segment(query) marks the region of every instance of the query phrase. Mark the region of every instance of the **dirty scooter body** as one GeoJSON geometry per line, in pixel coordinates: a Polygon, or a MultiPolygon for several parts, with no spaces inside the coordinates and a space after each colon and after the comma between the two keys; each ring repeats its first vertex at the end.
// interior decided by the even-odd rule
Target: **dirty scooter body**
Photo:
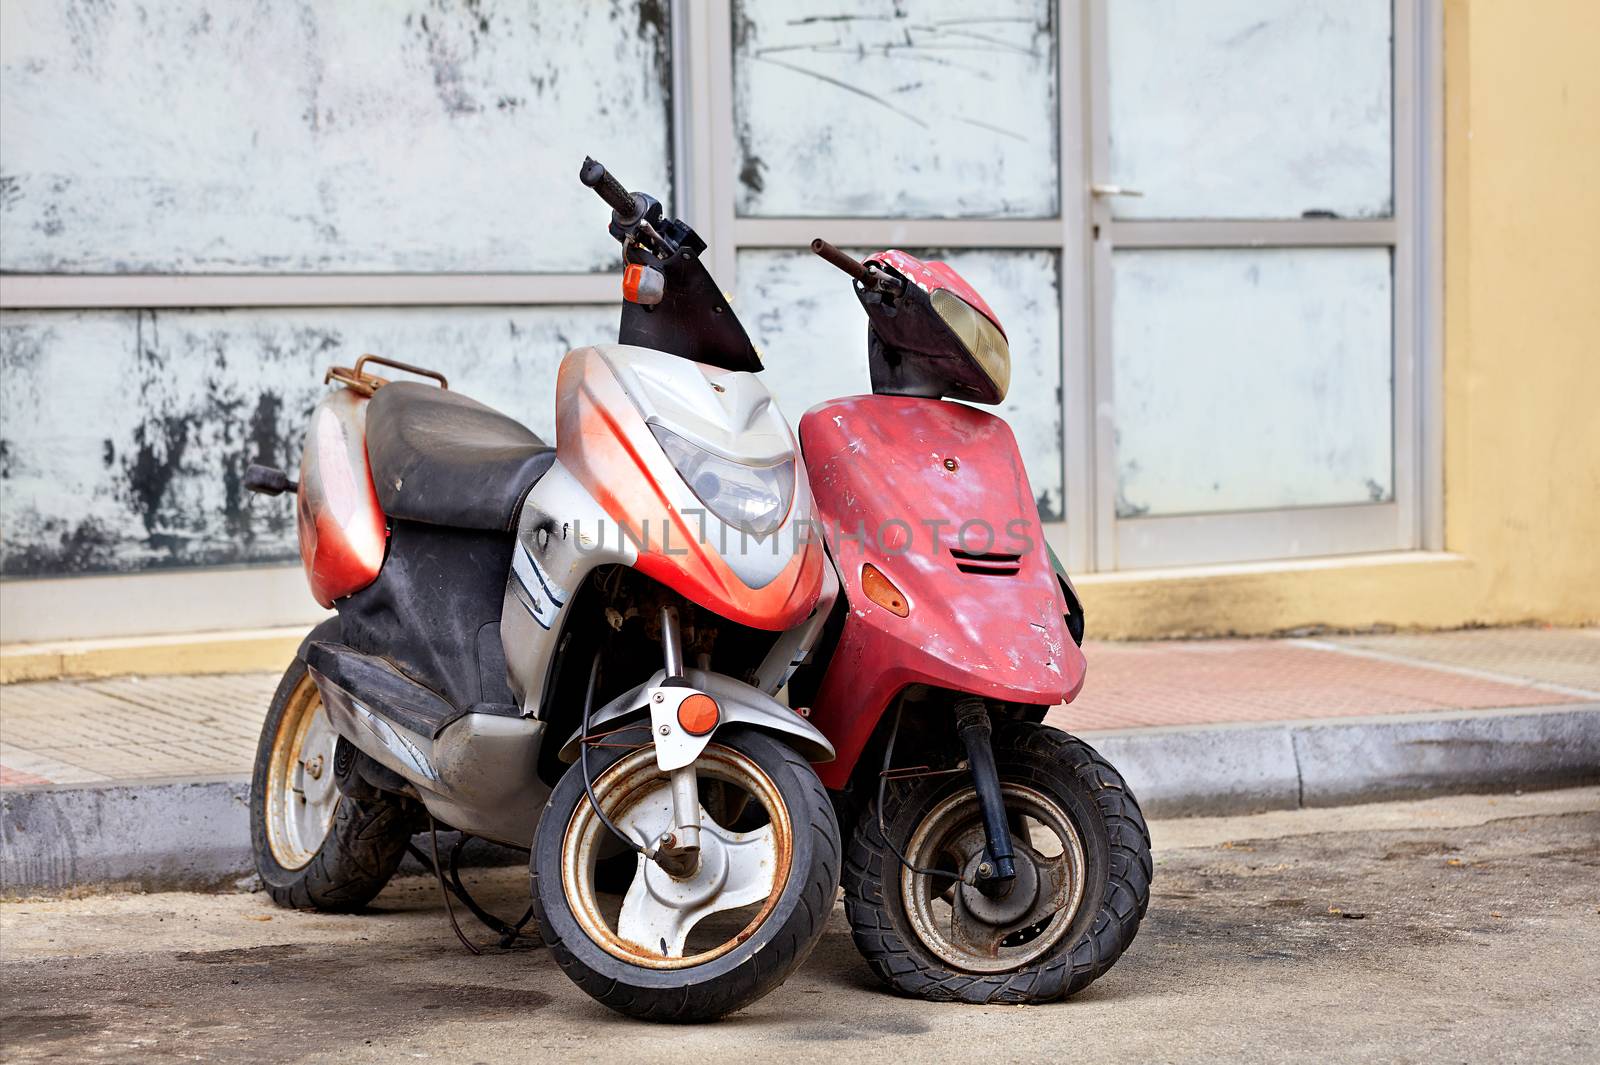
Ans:
{"type": "MultiPolygon", "coordinates": [[[[761,361],[700,260],[704,242],[647,195],[629,193],[591,159],[581,175],[613,208],[611,228],[628,262],[620,343],[575,349],[564,358],[556,387],[557,443],[553,449],[515,421],[449,390],[442,374],[371,356],[328,374],[336,387],[312,413],[299,480],[254,466],[246,480],[255,491],[296,493],[302,556],[314,597],[338,613],[309,635],[278,689],[261,738],[250,808],[259,874],[279,904],[341,911],[365,905],[394,873],[415,832],[443,828],[530,850],[532,906],[543,939],[575,982],[600,1001],[632,1016],[679,1021],[715,1018],[773,989],[815,946],[838,889],[840,844],[834,810],[812,767],[834,755],[819,729],[773,697],[819,637],[839,590],[820,539],[794,533],[812,522],[812,499],[791,431],[756,376],[761,361]],[[373,372],[380,365],[432,381],[389,380],[373,372]]],[[[449,887],[508,940],[520,926],[484,914],[463,890],[450,854],[449,887]]],[[[435,833],[431,863],[445,886],[435,833]]]]}
{"type": "Polygon", "coordinates": [[[1152,869],[1148,832],[1135,797],[1115,769],[1083,741],[1042,723],[1048,709],[1074,699],[1085,681],[1083,610],[1071,581],[1049,548],[1015,438],[1004,420],[979,408],[1002,402],[1009,386],[1010,350],[1003,328],[986,302],[947,264],[889,250],[858,261],[819,239],[812,249],[848,275],[866,317],[872,394],[821,403],[800,420],[800,439],[818,514],[842,589],[825,637],[789,684],[790,703],[807,705],[838,754],[818,771],[835,798],[846,842],[845,901],[856,944],[883,982],[905,995],[973,1002],[1039,1003],[1072,995],[1108,970],[1132,942],[1147,906],[1152,869]]]}

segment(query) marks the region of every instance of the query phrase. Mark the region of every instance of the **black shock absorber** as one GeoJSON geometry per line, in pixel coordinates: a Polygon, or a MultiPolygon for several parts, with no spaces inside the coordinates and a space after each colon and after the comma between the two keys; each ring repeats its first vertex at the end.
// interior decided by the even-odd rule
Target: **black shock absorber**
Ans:
{"type": "Polygon", "coordinates": [[[1014,851],[991,742],[992,728],[987,708],[982,698],[968,697],[955,705],[957,731],[967,751],[969,765],[978,799],[986,837],[986,853],[978,871],[977,887],[987,895],[1003,891],[1015,877],[1014,851]]]}

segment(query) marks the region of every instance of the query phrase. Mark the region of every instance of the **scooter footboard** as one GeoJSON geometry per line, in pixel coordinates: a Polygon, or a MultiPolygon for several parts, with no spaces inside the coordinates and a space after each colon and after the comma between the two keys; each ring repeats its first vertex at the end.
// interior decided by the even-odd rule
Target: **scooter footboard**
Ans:
{"type": "Polygon", "coordinates": [[[545,723],[504,713],[459,710],[381,660],[333,643],[312,643],[305,658],[334,730],[359,750],[409,782],[434,818],[461,831],[517,846],[530,846],[536,820],[533,815],[549,792],[534,772],[545,723]]]}

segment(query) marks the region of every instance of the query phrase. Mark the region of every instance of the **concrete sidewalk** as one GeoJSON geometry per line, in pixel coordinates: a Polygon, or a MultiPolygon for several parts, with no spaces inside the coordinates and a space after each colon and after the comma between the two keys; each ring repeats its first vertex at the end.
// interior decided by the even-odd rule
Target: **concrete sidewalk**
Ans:
{"type": "MultiPolygon", "coordinates": [[[[1156,871],[1150,906],[1133,946],[1112,971],[1070,1002],[1034,1007],[953,1005],[891,996],[874,980],[852,942],[841,903],[834,906],[818,948],[779,990],[718,1024],[650,1028],[609,1015],[573,985],[533,939],[473,957],[456,942],[430,880],[400,876],[359,916],[278,910],[263,894],[115,894],[0,904],[0,986],[6,999],[0,1030],[0,1061],[54,1065],[72,1061],[167,1065],[180,1061],[246,1061],[253,1065],[387,1065],[419,1059],[497,1065],[532,1062],[637,1061],[647,1052],[651,1065],[786,1065],[824,1059],[830,1065],[976,1061],[991,1065],[1088,1059],[1093,1065],[1486,1062],[1593,1065],[1600,1042],[1600,930],[1593,869],[1600,850],[1600,788],[1477,796],[1150,823],[1156,871]]],[[[529,892],[525,871],[471,870],[470,889],[493,913],[520,914],[529,892]]]]}
{"type": "MultiPolygon", "coordinates": [[[[1229,813],[1448,791],[1549,787],[1600,779],[1600,630],[1517,629],[1278,640],[1219,640],[1087,645],[1089,681],[1077,702],[1051,712],[1049,722],[1088,738],[1120,767],[1149,812],[1165,815],[1229,813]]],[[[249,869],[243,801],[261,719],[278,678],[274,673],[35,682],[0,686],[0,829],[5,841],[4,878],[10,891],[97,881],[212,882],[249,869]]]]}

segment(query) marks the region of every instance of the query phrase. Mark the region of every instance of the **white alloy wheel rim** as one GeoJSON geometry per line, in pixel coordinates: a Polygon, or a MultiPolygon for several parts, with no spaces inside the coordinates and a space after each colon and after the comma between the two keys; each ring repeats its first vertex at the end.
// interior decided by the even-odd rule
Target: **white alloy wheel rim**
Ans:
{"type": "MultiPolygon", "coordinates": [[[[1011,828],[1018,873],[1011,896],[996,903],[986,899],[974,887],[900,867],[899,882],[906,913],[917,937],[947,965],[966,972],[1009,972],[1033,962],[1056,946],[1074,923],[1086,891],[1086,853],[1076,825],[1059,804],[1041,792],[1019,784],[1003,783],[1001,791],[1011,828]]],[[[984,856],[986,836],[975,790],[968,788],[947,797],[924,816],[904,849],[908,863],[918,869],[961,869],[971,879],[984,856]]]]}
{"type": "Polygon", "coordinates": [[[266,822],[268,842],[274,861],[290,872],[304,867],[316,856],[332,827],[341,795],[335,780],[334,753],[338,738],[329,721],[315,684],[309,676],[303,678],[287,701],[271,751],[266,791],[266,822]]]}
{"type": "MultiPolygon", "coordinates": [[[[585,797],[580,798],[562,841],[562,882],[569,908],[583,931],[604,951],[630,964],[657,969],[680,969],[709,962],[748,940],[772,914],[790,873],[793,837],[789,813],[775,784],[747,755],[713,743],[694,764],[698,778],[733,784],[766,812],[767,824],[745,832],[723,826],[702,807],[700,865],[691,877],[675,879],[654,862],[639,856],[631,884],[615,917],[607,914],[595,885],[595,865],[612,838],[585,797]],[[708,948],[685,953],[690,934],[706,917],[765,903],[743,927],[708,948]]],[[[618,828],[641,845],[650,845],[674,828],[669,778],[657,768],[654,747],[646,745],[628,754],[593,781],[595,796],[618,828]]]]}

